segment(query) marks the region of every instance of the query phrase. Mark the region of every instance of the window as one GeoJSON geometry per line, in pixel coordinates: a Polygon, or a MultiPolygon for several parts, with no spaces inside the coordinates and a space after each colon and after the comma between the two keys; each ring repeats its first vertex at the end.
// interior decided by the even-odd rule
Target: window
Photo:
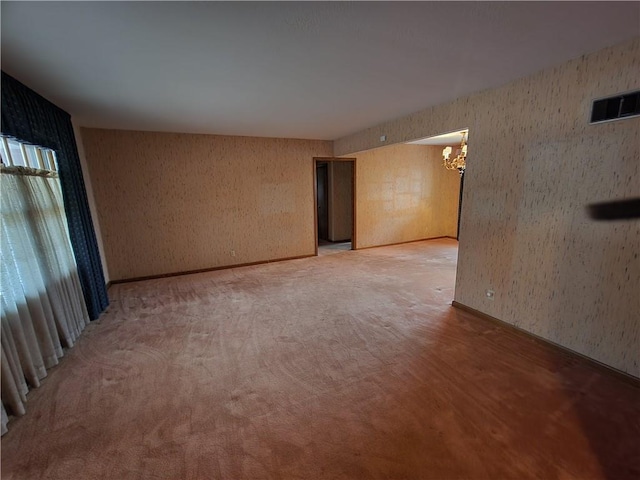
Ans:
{"type": "Polygon", "coordinates": [[[65,348],[71,347],[89,320],[69,236],[55,154],[52,150],[19,142],[11,138],[0,136],[0,155],[2,162],[0,169],[0,281],[0,314],[2,326],[2,345],[1,434],[6,432],[7,413],[21,416],[25,411],[26,393],[30,387],[37,387],[46,375],[46,370],[57,364],[65,348]]]}
{"type": "Polygon", "coordinates": [[[8,166],[22,166],[37,169],[57,172],[57,161],[53,150],[20,142],[9,137],[3,136],[0,143],[0,155],[3,165],[8,166]]]}

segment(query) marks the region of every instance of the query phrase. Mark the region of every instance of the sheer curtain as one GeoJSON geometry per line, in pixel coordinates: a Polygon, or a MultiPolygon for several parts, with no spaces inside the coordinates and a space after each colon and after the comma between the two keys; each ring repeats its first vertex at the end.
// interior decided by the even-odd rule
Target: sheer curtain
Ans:
{"type": "Polygon", "coordinates": [[[89,321],[69,236],[58,173],[24,167],[2,167],[0,172],[0,206],[2,217],[0,237],[1,275],[0,282],[1,304],[1,399],[2,403],[1,420],[2,435],[6,432],[7,414],[21,415],[25,413],[26,393],[30,387],[38,387],[48,368],[57,364],[63,353],[63,347],[71,347],[89,321]]]}
{"type": "MultiPolygon", "coordinates": [[[[69,229],[69,234],[77,265],[80,279],[88,312],[92,320],[98,319],[109,303],[107,291],[95,233],[92,220],[73,128],[70,115],[3,71],[1,75],[0,116],[1,121],[0,132],[4,135],[34,145],[55,151],[69,229]]],[[[32,167],[38,166],[26,164],[32,167]]]]}

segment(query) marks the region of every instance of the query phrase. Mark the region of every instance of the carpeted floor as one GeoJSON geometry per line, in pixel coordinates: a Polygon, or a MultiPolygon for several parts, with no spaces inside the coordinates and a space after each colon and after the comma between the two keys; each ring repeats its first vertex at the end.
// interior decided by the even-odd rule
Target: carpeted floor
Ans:
{"type": "Polygon", "coordinates": [[[318,251],[318,255],[321,256],[335,254],[340,253],[346,251],[351,251],[352,247],[351,241],[341,242],[332,242],[321,240],[319,240],[318,251]]]}
{"type": "Polygon", "coordinates": [[[2,479],[527,479],[622,479],[640,476],[640,389],[579,359],[452,308],[457,242],[437,240],[305,259],[112,286],[109,312],[91,326],[40,387],[29,394],[28,415],[12,421],[2,441],[2,479]]]}

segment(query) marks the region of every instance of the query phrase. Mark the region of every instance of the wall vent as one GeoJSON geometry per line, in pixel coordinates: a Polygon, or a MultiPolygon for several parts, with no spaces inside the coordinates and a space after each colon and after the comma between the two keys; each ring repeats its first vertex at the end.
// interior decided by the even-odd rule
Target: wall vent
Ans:
{"type": "Polygon", "coordinates": [[[640,91],[627,93],[596,100],[593,103],[590,123],[598,123],[616,120],[638,116],[640,116],[640,91]]]}

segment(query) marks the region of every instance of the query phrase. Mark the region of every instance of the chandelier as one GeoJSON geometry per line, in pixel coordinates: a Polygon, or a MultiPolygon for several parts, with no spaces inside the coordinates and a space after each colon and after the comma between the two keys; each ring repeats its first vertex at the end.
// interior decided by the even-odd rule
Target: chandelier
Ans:
{"type": "Polygon", "coordinates": [[[467,144],[466,137],[468,132],[464,131],[460,133],[462,136],[460,147],[456,151],[456,155],[453,159],[451,157],[453,149],[449,146],[443,149],[442,155],[444,160],[443,163],[444,167],[450,170],[458,170],[461,176],[466,168],[467,144]]]}

